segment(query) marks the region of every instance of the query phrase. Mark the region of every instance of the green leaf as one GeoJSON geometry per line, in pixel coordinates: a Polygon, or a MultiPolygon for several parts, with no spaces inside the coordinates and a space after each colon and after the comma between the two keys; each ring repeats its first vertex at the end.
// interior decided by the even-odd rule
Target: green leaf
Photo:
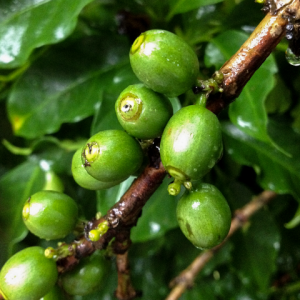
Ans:
{"type": "Polygon", "coordinates": [[[232,55],[236,53],[236,52],[246,40],[249,36],[245,33],[240,31],[232,30],[227,30],[219,35],[215,38],[211,40],[211,41],[207,46],[205,50],[205,54],[204,61],[207,67],[215,66],[216,69],[219,69],[232,55]]]}
{"type": "Polygon", "coordinates": [[[283,124],[272,122],[273,131],[276,132],[278,145],[293,156],[289,157],[287,156],[267,143],[264,143],[251,137],[233,125],[228,122],[222,123],[224,143],[227,153],[235,160],[241,164],[253,167],[257,174],[258,181],[262,188],[272,190],[278,193],[283,194],[287,193],[291,194],[300,202],[300,184],[299,186],[300,178],[300,136],[283,124]]]}
{"type": "Polygon", "coordinates": [[[297,210],[293,218],[286,224],[285,225],[286,228],[291,229],[299,225],[300,221],[300,205],[299,205],[297,210]]]}
{"type": "Polygon", "coordinates": [[[222,0],[169,0],[170,10],[166,18],[166,20],[170,20],[174,15],[187,12],[200,7],[202,6],[214,4],[220,2],[224,1],[222,0]]]}
{"type": "Polygon", "coordinates": [[[133,182],[134,178],[133,176],[129,177],[129,178],[118,185],[108,189],[104,190],[98,190],[97,193],[97,212],[99,212],[103,215],[105,215],[110,208],[117,202],[118,202],[123,195],[127,190],[133,182]]]}
{"type": "Polygon", "coordinates": [[[278,76],[275,77],[276,82],[274,87],[268,95],[265,102],[266,110],[269,113],[283,113],[287,111],[288,110],[292,103],[291,93],[290,89],[286,86],[283,80],[278,76]]]}
{"type": "Polygon", "coordinates": [[[233,264],[236,268],[240,278],[246,287],[253,289],[257,289],[261,292],[266,292],[269,287],[271,277],[276,268],[276,260],[278,252],[280,248],[280,234],[277,227],[272,218],[270,213],[266,211],[260,211],[251,218],[249,226],[245,226],[243,231],[238,233],[235,238],[238,243],[238,247],[232,252],[232,257],[234,257],[233,264]]]}
{"type": "Polygon", "coordinates": [[[176,211],[177,201],[180,197],[182,193],[176,197],[169,195],[167,191],[167,187],[171,180],[165,179],[158,189],[155,192],[143,208],[142,215],[139,219],[136,227],[133,227],[131,231],[131,238],[133,242],[141,242],[145,241],[159,237],[163,235],[169,230],[178,226],[176,215],[176,211]]]}
{"type": "MultiPolygon", "coordinates": [[[[166,179],[155,192],[143,208],[142,215],[139,219],[136,227],[133,227],[131,231],[131,240],[134,242],[141,242],[153,239],[162,236],[169,230],[178,226],[176,216],[176,203],[180,196],[175,197],[171,196],[167,193],[167,187],[171,179],[166,179]]],[[[97,210],[103,215],[119,200],[129,187],[135,177],[131,177],[119,185],[106,190],[97,191],[97,210]]]]}
{"type": "Polygon", "coordinates": [[[274,76],[276,69],[276,65],[273,59],[269,59],[273,56],[270,56],[264,64],[257,70],[248,83],[247,83],[239,97],[229,106],[229,116],[231,121],[245,133],[259,140],[272,144],[273,143],[267,131],[268,118],[264,104],[265,101],[269,93],[273,88],[275,83],[274,76]]]}
{"type": "Polygon", "coordinates": [[[16,243],[22,240],[26,235],[28,231],[23,222],[21,214],[23,206],[28,197],[32,194],[43,188],[45,181],[45,175],[44,171],[37,160],[30,160],[20,165],[3,176],[0,180],[0,193],[1,197],[0,206],[0,219],[1,229],[0,250],[1,254],[0,259],[0,266],[12,255],[14,250],[13,247],[16,243]]]}
{"type": "Polygon", "coordinates": [[[0,68],[14,68],[24,64],[33,50],[38,47],[49,44],[56,43],[66,38],[74,29],[77,22],[78,15],[84,6],[93,0],[79,0],[75,1],[71,0],[24,0],[22,1],[1,1],[0,8],[0,68]]]}
{"type": "Polygon", "coordinates": [[[51,50],[42,58],[34,63],[15,84],[8,100],[8,112],[15,134],[21,136],[28,138],[36,138],[48,133],[52,133],[58,130],[62,123],[69,122],[77,122],[93,114],[95,110],[100,104],[103,98],[103,92],[118,86],[116,74],[120,73],[118,69],[124,65],[128,65],[128,45],[124,37],[104,35],[105,36],[87,37],[74,42],[64,47],[60,45],[51,50]]]}
{"type": "Polygon", "coordinates": [[[118,97],[123,90],[128,86],[133,84],[140,83],[139,81],[133,72],[129,63],[117,69],[110,83],[107,84],[105,92],[103,92],[102,96],[102,100],[96,108],[91,130],[91,136],[102,130],[118,129],[122,129],[121,125],[120,125],[116,116],[115,109],[115,103],[118,97]]]}

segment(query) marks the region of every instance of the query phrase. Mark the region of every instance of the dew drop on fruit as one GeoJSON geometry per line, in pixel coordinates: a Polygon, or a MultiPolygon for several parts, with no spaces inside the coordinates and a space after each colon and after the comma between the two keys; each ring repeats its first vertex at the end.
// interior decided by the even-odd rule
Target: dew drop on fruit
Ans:
{"type": "Polygon", "coordinates": [[[290,48],[289,47],[286,51],[286,59],[290,65],[295,66],[300,66],[300,56],[296,56],[290,48]]]}

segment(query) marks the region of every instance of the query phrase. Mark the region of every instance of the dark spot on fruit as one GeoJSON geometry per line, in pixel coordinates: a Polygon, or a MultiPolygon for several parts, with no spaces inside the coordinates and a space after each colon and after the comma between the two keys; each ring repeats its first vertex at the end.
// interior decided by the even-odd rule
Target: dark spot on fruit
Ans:
{"type": "Polygon", "coordinates": [[[192,229],[189,223],[187,221],[185,225],[186,225],[186,228],[190,236],[194,236],[193,231],[192,233],[192,229]]]}

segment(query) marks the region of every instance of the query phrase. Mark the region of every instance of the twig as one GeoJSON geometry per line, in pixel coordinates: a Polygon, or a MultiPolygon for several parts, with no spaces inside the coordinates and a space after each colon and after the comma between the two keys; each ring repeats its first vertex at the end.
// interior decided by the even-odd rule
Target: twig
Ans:
{"type": "Polygon", "coordinates": [[[235,211],[234,216],[231,223],[231,227],[229,232],[225,240],[219,245],[209,250],[206,250],[199,255],[190,265],[188,268],[181,272],[181,274],[171,281],[170,285],[173,289],[165,300],[177,300],[183,293],[187,288],[192,287],[194,280],[198,273],[202,270],[205,265],[214,255],[226,242],[233,234],[235,232],[246,223],[251,216],[265,205],[275,198],[276,193],[272,191],[264,191],[247,204],[242,208],[235,211]]]}
{"type": "Polygon", "coordinates": [[[118,286],[115,295],[118,299],[123,300],[130,300],[135,298],[140,295],[139,294],[133,287],[130,278],[130,270],[128,258],[128,252],[123,253],[125,254],[119,254],[116,256],[116,260],[118,275],[118,286]]]}
{"type": "Polygon", "coordinates": [[[99,241],[95,242],[91,242],[84,236],[73,242],[76,246],[75,252],[71,255],[65,258],[61,259],[57,262],[59,270],[62,273],[70,269],[79,262],[80,258],[90,255],[97,249],[104,249],[113,238],[118,236],[114,245],[114,254],[122,254],[126,252],[130,245],[129,234],[130,230],[136,223],[141,213],[142,208],[159,186],[163,180],[166,174],[165,170],[160,161],[158,144],[154,144],[150,152],[150,157],[151,161],[140,176],[135,180],[127,191],[115,205],[109,210],[105,216],[98,220],[92,220],[89,224],[89,229],[96,228],[98,224],[106,220],[109,222],[110,227],[106,234],[101,237],[99,241]]]}
{"type": "Polygon", "coordinates": [[[283,7],[274,15],[268,13],[256,28],[244,44],[240,48],[235,55],[230,58],[220,69],[224,76],[223,86],[224,92],[211,96],[207,104],[207,108],[217,113],[223,109],[239,96],[243,88],[255,72],[262,64],[274,49],[284,36],[286,31],[284,27],[288,24],[288,19],[291,13],[299,11],[300,3],[298,0],[293,0],[290,4],[283,7]]]}

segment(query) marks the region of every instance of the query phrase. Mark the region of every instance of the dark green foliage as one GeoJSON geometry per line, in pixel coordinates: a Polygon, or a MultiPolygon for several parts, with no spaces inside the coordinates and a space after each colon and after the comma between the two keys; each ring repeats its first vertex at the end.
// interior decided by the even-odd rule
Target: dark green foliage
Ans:
{"type": "Polygon", "coordinates": [[[22,213],[23,220],[26,226],[32,233],[41,238],[49,240],[63,238],[73,230],[77,222],[78,214],[78,210],[76,202],[71,198],[65,194],[54,191],[46,190],[44,191],[40,191],[29,197],[25,202],[22,213]]]}
{"type": "Polygon", "coordinates": [[[125,90],[123,90],[116,102],[115,107],[118,120],[124,129],[131,135],[140,139],[152,139],[161,136],[165,126],[173,113],[172,105],[168,99],[161,94],[157,93],[141,84],[129,85],[125,90]]]}
{"type": "Polygon", "coordinates": [[[202,183],[195,186],[191,192],[187,190],[183,196],[179,200],[177,207],[177,219],[180,227],[185,236],[192,242],[192,244],[198,248],[203,249],[211,248],[221,243],[225,238],[229,232],[231,221],[231,212],[226,200],[219,190],[214,186],[206,183],[202,183]]]}
{"type": "Polygon", "coordinates": [[[48,259],[44,256],[44,249],[36,246],[27,248],[17,253],[8,260],[3,267],[0,274],[0,292],[6,299],[13,300],[17,300],[21,299],[28,300],[38,300],[49,292],[55,285],[58,275],[56,264],[54,260],[48,259]]]}
{"type": "Polygon", "coordinates": [[[65,300],[65,296],[63,290],[57,285],[55,285],[48,294],[47,294],[42,298],[39,300],[65,300]]]}
{"type": "Polygon", "coordinates": [[[164,94],[169,97],[173,97],[182,94],[192,88],[196,83],[196,79],[199,72],[199,66],[197,57],[192,48],[179,37],[170,32],[162,30],[151,30],[143,33],[136,39],[131,48],[130,53],[130,62],[133,70],[137,77],[148,87],[157,92],[164,94]]]}

